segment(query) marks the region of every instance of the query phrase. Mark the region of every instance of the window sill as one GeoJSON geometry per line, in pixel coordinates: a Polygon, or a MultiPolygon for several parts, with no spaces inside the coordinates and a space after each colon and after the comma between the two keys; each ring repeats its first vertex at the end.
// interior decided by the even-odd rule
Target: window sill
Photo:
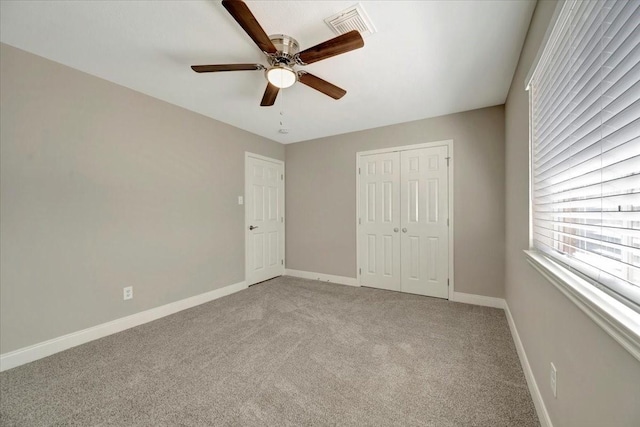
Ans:
{"type": "Polygon", "coordinates": [[[548,280],[638,360],[640,361],[640,314],[620,302],[542,254],[534,250],[524,250],[528,262],[548,280]]]}

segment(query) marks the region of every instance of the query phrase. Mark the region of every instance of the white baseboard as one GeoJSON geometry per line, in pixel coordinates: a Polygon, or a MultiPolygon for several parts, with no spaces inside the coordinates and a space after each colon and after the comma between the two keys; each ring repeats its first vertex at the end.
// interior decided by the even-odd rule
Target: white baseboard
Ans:
{"type": "Polygon", "coordinates": [[[454,291],[451,301],[469,304],[503,309],[505,306],[505,300],[501,298],[490,297],[486,296],[457,292],[454,291]]]}
{"type": "Polygon", "coordinates": [[[247,288],[246,281],[238,283],[151,309],[95,326],[10,352],[0,355],[0,372],[43,358],[79,345],[146,323],[150,322],[175,313],[231,294],[247,288]]]}
{"type": "Polygon", "coordinates": [[[553,427],[550,417],[543,400],[534,376],[517,329],[514,320],[508,306],[505,300],[504,309],[511,332],[520,360],[526,379],[528,386],[541,426],[542,427],[553,427]]]}
{"type": "Polygon", "coordinates": [[[339,284],[359,287],[360,285],[358,282],[357,278],[353,278],[326,274],[295,270],[287,269],[285,271],[285,275],[302,278],[334,283],[339,284]]]}

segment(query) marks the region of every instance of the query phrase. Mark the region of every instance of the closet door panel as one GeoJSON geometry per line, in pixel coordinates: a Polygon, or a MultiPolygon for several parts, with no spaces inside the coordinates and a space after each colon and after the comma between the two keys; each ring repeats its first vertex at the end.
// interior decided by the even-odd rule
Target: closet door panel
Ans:
{"type": "Polygon", "coordinates": [[[390,290],[400,291],[400,235],[399,231],[400,221],[400,156],[398,152],[362,156],[359,165],[360,182],[359,195],[360,211],[358,239],[360,264],[360,285],[390,290]]]}
{"type": "Polygon", "coordinates": [[[445,145],[438,147],[401,151],[401,190],[400,194],[401,204],[401,290],[405,292],[444,298],[448,298],[448,226],[447,222],[448,212],[448,178],[447,163],[448,149],[445,145]]]}

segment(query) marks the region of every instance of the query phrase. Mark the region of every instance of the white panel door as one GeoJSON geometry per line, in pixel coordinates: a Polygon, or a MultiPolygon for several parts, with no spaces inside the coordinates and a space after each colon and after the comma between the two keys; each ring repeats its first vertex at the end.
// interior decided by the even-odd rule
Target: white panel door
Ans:
{"type": "Polygon", "coordinates": [[[448,174],[447,165],[448,147],[444,146],[401,151],[401,269],[402,274],[401,290],[405,292],[443,298],[448,298],[448,234],[448,174]]]}
{"type": "Polygon", "coordinates": [[[397,151],[389,153],[361,156],[359,168],[360,180],[359,198],[360,208],[358,241],[360,258],[360,285],[400,291],[400,235],[399,231],[400,223],[400,155],[397,151]]]}
{"type": "Polygon", "coordinates": [[[250,285],[284,274],[284,182],[283,178],[284,168],[281,162],[267,160],[247,154],[245,165],[245,231],[246,253],[246,282],[250,285]]]}

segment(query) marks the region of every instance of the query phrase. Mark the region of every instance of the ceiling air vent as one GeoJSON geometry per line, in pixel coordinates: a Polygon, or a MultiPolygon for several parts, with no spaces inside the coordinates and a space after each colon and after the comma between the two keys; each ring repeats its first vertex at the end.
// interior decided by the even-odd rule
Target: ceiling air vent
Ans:
{"type": "Polygon", "coordinates": [[[358,30],[364,38],[365,37],[376,32],[376,30],[366,12],[361,4],[357,4],[332,16],[324,20],[325,22],[336,34],[341,35],[353,30],[358,30]]]}

